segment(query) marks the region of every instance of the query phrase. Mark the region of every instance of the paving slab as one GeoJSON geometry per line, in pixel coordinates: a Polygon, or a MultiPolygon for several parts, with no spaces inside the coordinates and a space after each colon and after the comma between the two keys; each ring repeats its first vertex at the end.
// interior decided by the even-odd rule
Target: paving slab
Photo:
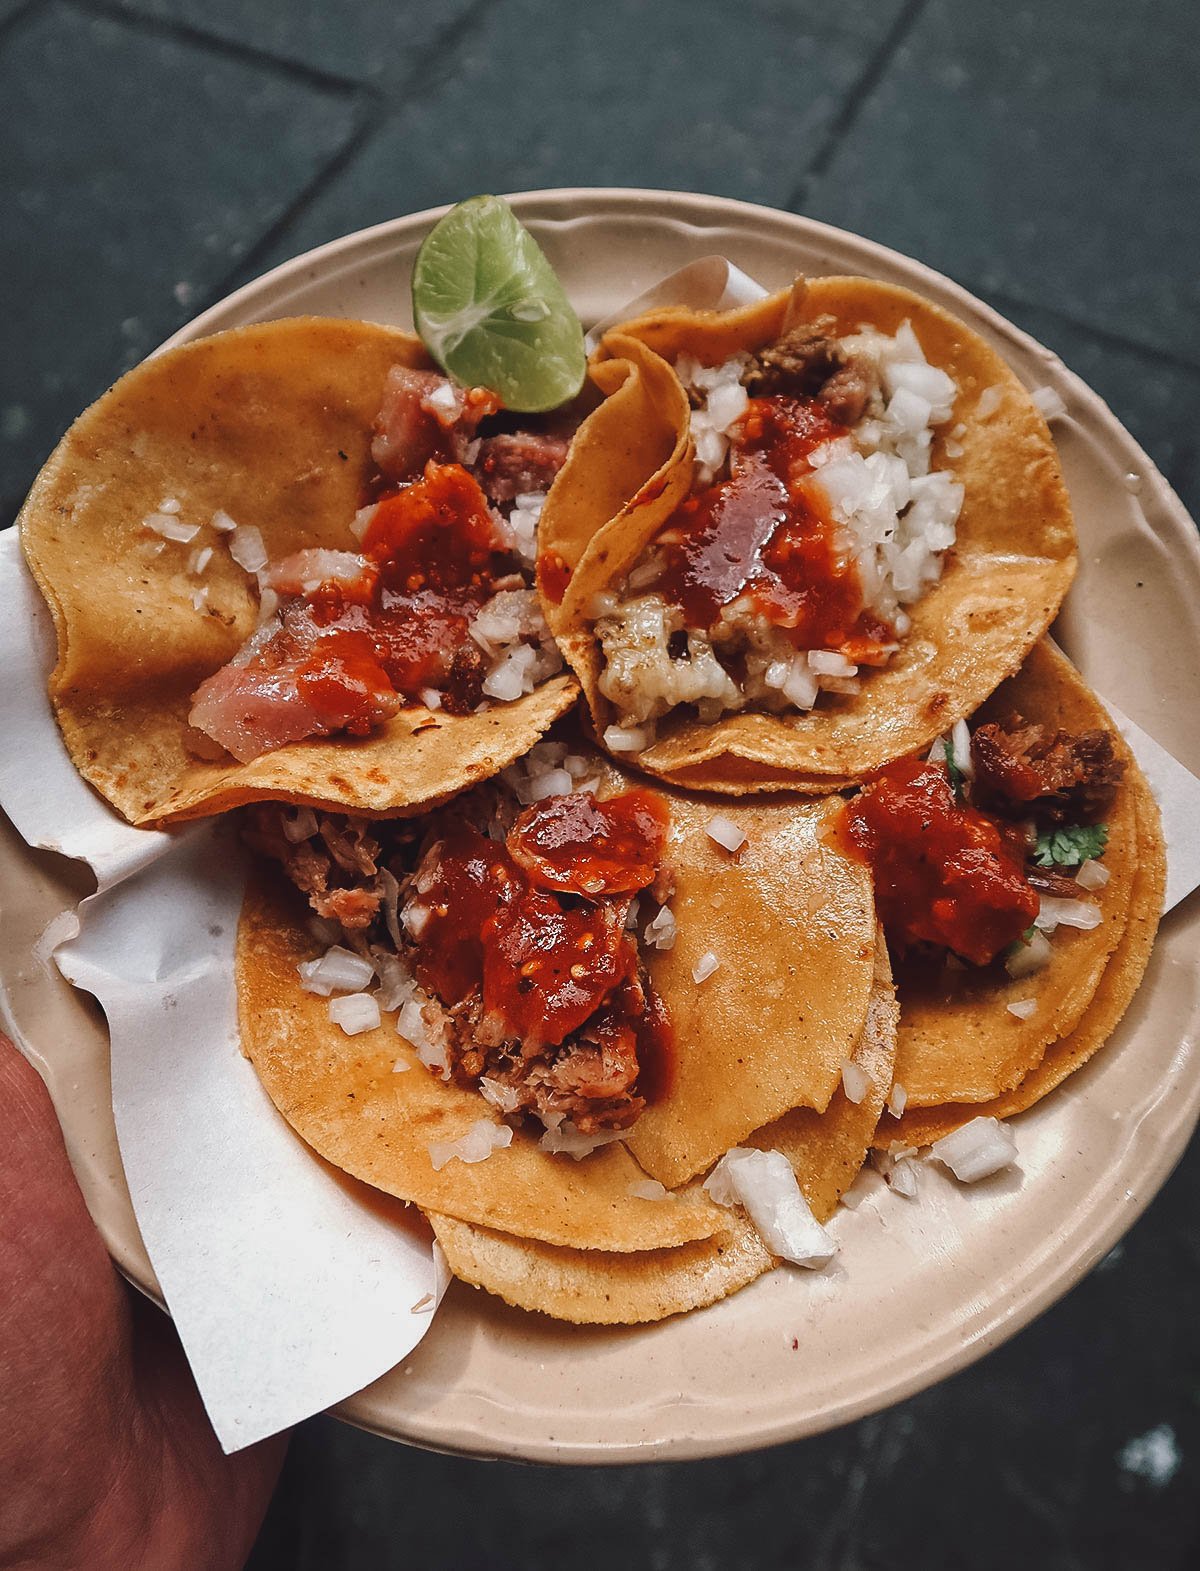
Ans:
{"type": "Polygon", "coordinates": [[[431,49],[468,12],[479,8],[481,0],[353,0],[353,5],[335,4],[327,0],[118,0],[126,10],[195,29],[243,47],[263,51],[280,60],[297,62],[318,71],[337,73],[378,84],[383,92],[403,92],[431,49]]]}
{"type": "Polygon", "coordinates": [[[1197,197],[1200,102],[1194,83],[1200,52],[1200,7],[1147,0],[928,0],[819,180],[800,196],[804,211],[893,245],[984,291],[999,291],[1132,341],[1200,362],[1200,201],[1197,197]]]}
{"type": "Polygon", "coordinates": [[[456,44],[396,110],[326,192],[282,234],[270,258],[277,261],[366,224],[474,193],[581,184],[684,188],[783,205],[886,38],[902,0],[851,0],[834,8],[794,7],[767,0],[744,0],[733,10],[725,0],[696,0],[688,7],[620,0],[587,9],[550,0],[497,0],[462,29],[456,44]]]}
{"type": "Polygon", "coordinates": [[[0,505],[8,521],[40,463],[70,420],[122,371],[140,359],[222,287],[241,259],[354,134],[363,110],[357,93],[297,81],[293,76],[64,4],[50,3],[28,13],[0,38],[0,99],[8,122],[0,171],[0,267],[10,303],[0,366],[0,505]]]}

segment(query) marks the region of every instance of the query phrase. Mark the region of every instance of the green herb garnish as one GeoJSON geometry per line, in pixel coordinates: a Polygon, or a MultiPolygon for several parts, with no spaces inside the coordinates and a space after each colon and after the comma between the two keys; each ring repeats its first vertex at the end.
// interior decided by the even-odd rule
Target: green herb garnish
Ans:
{"type": "Polygon", "coordinates": [[[1034,859],[1037,865],[1046,868],[1057,866],[1077,866],[1088,860],[1102,856],[1108,841],[1107,825],[1099,824],[1090,826],[1076,825],[1042,831],[1038,834],[1034,859]]]}

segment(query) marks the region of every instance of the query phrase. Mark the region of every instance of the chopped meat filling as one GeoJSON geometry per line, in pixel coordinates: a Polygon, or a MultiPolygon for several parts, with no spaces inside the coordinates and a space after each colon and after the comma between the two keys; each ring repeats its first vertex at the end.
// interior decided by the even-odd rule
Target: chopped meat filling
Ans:
{"type": "Polygon", "coordinates": [[[875,368],[863,357],[846,355],[833,331],[836,324],[831,317],[823,317],[792,329],[779,340],[759,351],[741,380],[753,396],[780,395],[796,398],[816,398],[824,402],[833,418],[848,426],[860,418],[879,383],[875,368]]]}
{"type": "Polygon", "coordinates": [[[481,442],[473,467],[475,475],[486,495],[494,502],[511,501],[519,495],[547,491],[565,461],[569,445],[569,436],[522,431],[485,437],[481,442]]]}
{"type": "Polygon", "coordinates": [[[645,1072],[659,1086],[670,1041],[669,1021],[626,926],[632,897],[666,899],[673,880],[660,863],[670,821],[659,799],[637,790],[598,802],[589,791],[545,799],[520,812],[493,788],[483,788],[426,821],[424,837],[413,823],[365,820],[266,803],[248,810],[246,839],[277,862],[319,915],[340,923],[348,944],[366,954],[376,945],[398,953],[419,992],[422,1016],[446,1049],[454,1078],[480,1088],[505,1114],[533,1114],[548,1124],[566,1117],[583,1136],[628,1128],[646,1104],[645,1072]]]}
{"type": "Polygon", "coordinates": [[[975,773],[972,796],[982,806],[1002,815],[1035,819],[1039,824],[1094,823],[1103,817],[1124,774],[1124,762],[1117,757],[1112,737],[1106,730],[1092,730],[1073,735],[1014,718],[1007,727],[984,723],[973,732],[972,751],[975,773]]]}

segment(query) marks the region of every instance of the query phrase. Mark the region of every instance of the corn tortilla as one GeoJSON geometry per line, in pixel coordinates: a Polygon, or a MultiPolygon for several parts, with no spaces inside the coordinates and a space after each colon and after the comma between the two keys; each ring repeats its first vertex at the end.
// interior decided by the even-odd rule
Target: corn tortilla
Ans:
{"type": "Polygon", "coordinates": [[[1077,733],[1095,728],[1108,731],[1127,770],[1107,817],[1110,839],[1102,862],[1111,876],[1100,890],[1079,893],[1100,907],[1101,924],[1087,931],[1059,928],[1052,938],[1049,964],[1031,975],[1013,979],[999,963],[982,969],[946,969],[929,978],[896,966],[902,1010],[895,1079],[905,1088],[909,1108],[933,1107],[948,1102],[987,1102],[1020,1082],[1039,1062],[1049,1046],[1072,1031],[1092,999],[1129,922],[1132,892],[1141,848],[1138,805],[1147,788],[1130,751],[1108,715],[1066,657],[1046,640],[1034,648],[1025,666],[984,705],[977,719],[1005,723],[1017,715],[1029,722],[1077,733]],[[1008,1013],[1007,1003],[1033,999],[1037,1006],[1026,1020],[1008,1013]]]}
{"type": "Polygon", "coordinates": [[[179,500],[181,521],[206,525],[218,509],[260,530],[272,561],[309,546],[346,550],[386,376],[392,365],[430,366],[420,341],[409,334],[365,322],[296,318],[227,331],[154,357],[126,375],[72,425],[38,477],[18,521],[26,557],[55,618],[58,657],[49,693],[76,768],[132,823],[140,825],[180,820],[267,798],[381,814],[413,811],[488,777],[523,753],[574,700],[578,688],[570,675],[558,675],[516,702],[464,717],[407,708],[366,739],[318,739],[282,747],[247,763],[202,761],[185,746],[192,696],[200,682],[227,663],[254,629],[258,606],[247,574],[228,556],[227,538],[206,527],[191,543],[165,542],[142,526],[165,497],[179,500]],[[186,570],[191,551],[207,543],[215,547],[202,579],[186,570]],[[201,583],[208,587],[207,605],[197,611],[191,598],[201,583]]]}
{"type": "MultiPolygon", "coordinates": [[[[740,1289],[777,1264],[745,1216],[734,1209],[725,1213],[726,1225],[710,1238],[666,1250],[623,1254],[556,1248],[431,1213],[429,1219],[455,1275],[504,1299],[508,1304],[580,1324],[643,1324],[706,1306],[740,1289]]],[[[874,977],[869,1015],[852,1057],[870,1079],[867,1095],[856,1105],[839,1089],[823,1116],[811,1110],[795,1111],[752,1135],[747,1143],[787,1154],[816,1219],[825,1223],[862,1166],[892,1080],[897,1014],[886,947],[877,933],[874,977]]]]}
{"type": "Polygon", "coordinates": [[[913,625],[887,668],[867,674],[858,695],[825,695],[809,714],[736,713],[707,725],[677,710],[659,723],[657,740],[636,759],[644,770],[693,788],[740,794],[789,787],[815,793],[839,789],[895,758],[923,750],[954,722],[971,714],[1004,679],[1014,674],[1056,613],[1076,570],[1076,543],[1068,496],[1047,424],[1012,371],[991,346],[954,317],[904,288],[859,278],[820,278],[752,306],[722,314],[670,309],[637,319],[605,335],[592,373],[609,398],[582,428],[573,457],[543,512],[540,549],[573,570],[560,604],[547,597],[547,618],[580,682],[599,736],[615,715],[598,689],[603,656],[587,615],[595,594],[614,591],[690,489],[692,451],[683,389],[663,382],[661,366],[684,351],[709,364],[775,340],[791,314],[834,317],[839,335],[869,324],[888,334],[910,320],[930,362],[951,374],[959,389],[952,420],[965,426],[960,457],[946,459],[943,435],[934,436],[933,468],[950,467],[966,488],[957,541],[940,580],[910,610],[913,625]],[[590,535],[596,512],[580,500],[606,469],[610,496],[631,498],[590,535]],[[643,425],[637,446],[619,445],[625,412],[635,410],[643,425]],[[985,390],[996,407],[981,416],[978,405],[985,390]]]}

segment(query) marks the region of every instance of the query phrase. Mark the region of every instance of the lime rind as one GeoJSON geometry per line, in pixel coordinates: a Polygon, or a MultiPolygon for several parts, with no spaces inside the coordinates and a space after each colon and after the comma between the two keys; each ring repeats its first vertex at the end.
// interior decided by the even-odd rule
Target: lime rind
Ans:
{"type": "Polygon", "coordinates": [[[420,247],[412,277],[413,312],[417,330],[434,360],[460,384],[489,387],[512,411],[533,413],[553,409],[575,397],[584,382],[586,362],[582,328],[562,286],[541,249],[502,199],[483,195],[457,205],[436,224],[420,247]]]}

